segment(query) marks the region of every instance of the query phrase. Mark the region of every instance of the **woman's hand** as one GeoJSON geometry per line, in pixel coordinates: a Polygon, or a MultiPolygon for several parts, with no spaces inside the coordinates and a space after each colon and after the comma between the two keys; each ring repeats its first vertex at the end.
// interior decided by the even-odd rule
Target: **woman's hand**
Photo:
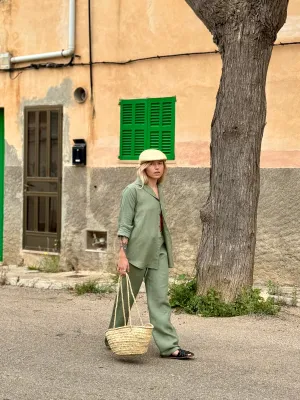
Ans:
{"type": "Polygon", "coordinates": [[[120,256],[117,267],[117,272],[122,276],[126,275],[126,273],[129,273],[129,264],[128,259],[124,256],[120,256]]]}

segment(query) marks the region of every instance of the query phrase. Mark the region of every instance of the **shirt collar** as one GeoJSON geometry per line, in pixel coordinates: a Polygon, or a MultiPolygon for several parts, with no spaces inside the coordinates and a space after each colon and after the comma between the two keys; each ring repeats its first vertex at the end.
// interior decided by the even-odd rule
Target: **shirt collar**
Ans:
{"type": "MultiPolygon", "coordinates": [[[[156,196],[153,190],[147,185],[143,185],[141,179],[138,177],[135,182],[135,184],[139,186],[139,187],[144,189],[145,191],[156,199],[159,200],[156,196]]],[[[156,186],[158,186],[159,197],[161,197],[161,185],[160,183],[156,186]]]]}

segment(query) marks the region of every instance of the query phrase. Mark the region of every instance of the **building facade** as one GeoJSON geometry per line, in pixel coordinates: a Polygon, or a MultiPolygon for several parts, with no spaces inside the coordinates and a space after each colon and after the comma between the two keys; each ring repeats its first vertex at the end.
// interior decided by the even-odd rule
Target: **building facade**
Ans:
{"type": "MultiPolygon", "coordinates": [[[[61,265],[67,269],[88,269],[114,271],[118,249],[116,234],[121,190],[135,178],[138,153],[145,147],[159,147],[168,154],[168,178],[164,188],[168,207],[168,221],[173,238],[175,265],[174,273],[191,273],[194,268],[201,232],[200,209],[207,197],[209,188],[209,156],[210,128],[221,71],[221,61],[209,32],[183,0],[147,0],[143,1],[115,0],[88,1],[84,0],[53,0],[47,9],[33,0],[1,0],[0,5],[0,150],[0,254],[6,263],[16,264],[22,260],[28,265],[47,252],[60,255],[61,265]]],[[[258,218],[258,230],[254,280],[264,282],[269,279],[288,284],[300,284],[300,204],[298,199],[300,191],[300,118],[299,112],[300,56],[300,0],[290,3],[287,21],[279,34],[269,69],[267,87],[268,112],[261,157],[262,174],[258,218]]]]}

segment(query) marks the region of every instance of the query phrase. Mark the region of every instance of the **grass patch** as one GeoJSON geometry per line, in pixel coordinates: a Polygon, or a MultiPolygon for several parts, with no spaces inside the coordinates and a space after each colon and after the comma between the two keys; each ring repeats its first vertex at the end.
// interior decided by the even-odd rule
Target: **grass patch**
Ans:
{"type": "Polygon", "coordinates": [[[3,266],[2,264],[0,267],[0,286],[2,286],[6,285],[7,281],[7,276],[8,268],[3,266]]]}
{"type": "Polygon", "coordinates": [[[291,300],[291,306],[296,307],[298,303],[298,294],[297,287],[294,286],[292,291],[291,300]]]}
{"type": "Polygon", "coordinates": [[[295,285],[292,289],[291,295],[289,297],[288,293],[283,293],[283,290],[277,282],[274,282],[270,280],[267,283],[267,288],[268,294],[274,296],[275,303],[280,305],[283,306],[289,306],[296,307],[298,303],[298,291],[296,286],[295,285]],[[290,297],[290,299],[286,299],[286,298],[290,297]]]}
{"type": "Polygon", "coordinates": [[[227,303],[222,300],[220,294],[212,288],[205,296],[198,296],[196,293],[196,278],[192,279],[183,281],[179,283],[173,283],[170,287],[169,294],[171,307],[181,309],[187,313],[197,315],[201,315],[205,317],[229,317],[254,314],[276,315],[280,310],[280,306],[276,304],[273,298],[264,299],[260,294],[260,290],[251,288],[243,290],[236,298],[234,302],[227,303]]]}
{"type": "Polygon", "coordinates": [[[272,295],[281,296],[282,294],[282,290],[277,282],[274,282],[270,280],[267,283],[267,288],[268,294],[272,295]]]}
{"type": "Polygon", "coordinates": [[[60,267],[60,257],[56,255],[46,255],[41,258],[37,265],[32,265],[27,267],[28,269],[33,271],[33,270],[41,272],[50,273],[57,273],[62,271],[60,267]]]}
{"type": "Polygon", "coordinates": [[[88,293],[101,294],[108,293],[112,293],[115,291],[114,286],[113,284],[101,285],[95,280],[90,280],[88,281],[83,283],[79,283],[75,285],[75,291],[77,295],[82,295],[88,293]]]}
{"type": "Polygon", "coordinates": [[[28,270],[35,271],[40,271],[39,267],[35,265],[31,265],[27,267],[28,270]]]}
{"type": "Polygon", "coordinates": [[[111,279],[114,284],[117,284],[119,280],[119,275],[117,274],[113,274],[113,277],[111,279]]]}

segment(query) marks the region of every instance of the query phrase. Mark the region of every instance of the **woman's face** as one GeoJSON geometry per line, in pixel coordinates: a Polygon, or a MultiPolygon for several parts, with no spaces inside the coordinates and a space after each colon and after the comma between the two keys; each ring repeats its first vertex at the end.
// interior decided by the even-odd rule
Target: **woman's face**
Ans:
{"type": "Polygon", "coordinates": [[[164,165],[163,161],[154,161],[150,163],[150,167],[149,165],[145,170],[146,173],[148,177],[153,179],[157,179],[157,180],[161,178],[164,172],[164,165]]]}

